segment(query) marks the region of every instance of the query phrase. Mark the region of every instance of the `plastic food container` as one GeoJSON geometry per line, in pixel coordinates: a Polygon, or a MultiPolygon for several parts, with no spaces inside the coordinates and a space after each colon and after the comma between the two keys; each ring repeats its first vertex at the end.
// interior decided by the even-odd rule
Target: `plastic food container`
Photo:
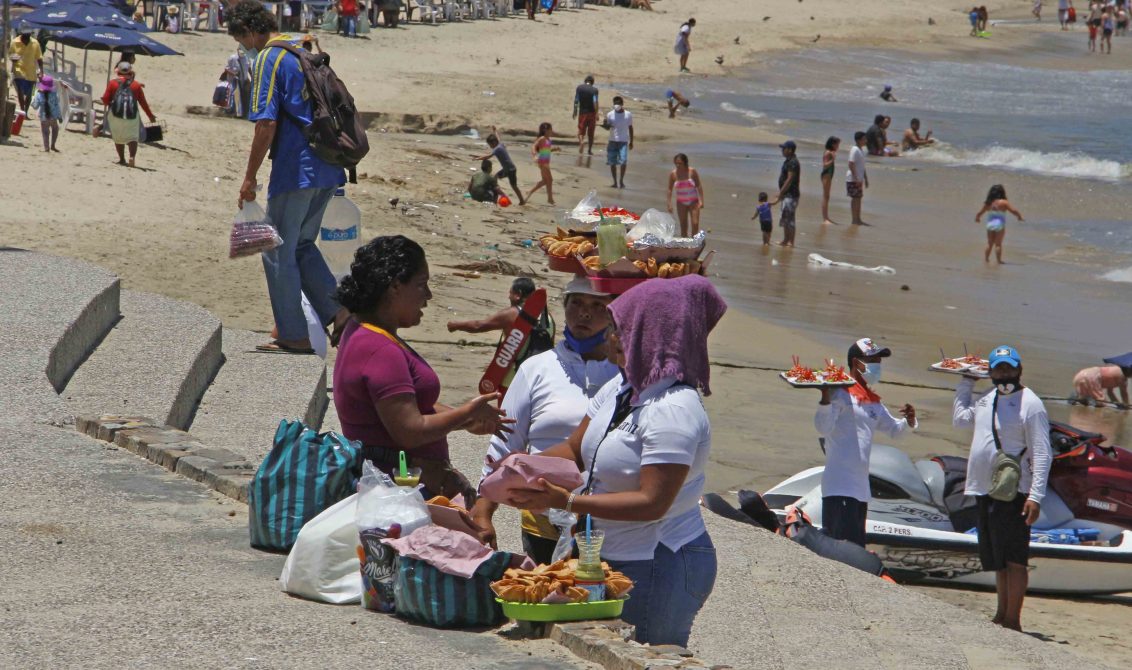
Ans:
{"type": "Polygon", "coordinates": [[[627,291],[631,288],[649,279],[646,277],[605,277],[590,275],[588,279],[591,285],[594,290],[613,295],[619,295],[627,291]]]}
{"type": "Polygon", "coordinates": [[[565,272],[573,274],[584,274],[585,270],[579,261],[574,257],[560,257],[549,254],[546,254],[548,259],[548,268],[554,271],[565,272]]]}
{"type": "Polygon", "coordinates": [[[537,604],[508,602],[497,598],[496,601],[500,603],[504,614],[509,618],[520,621],[551,622],[572,621],[617,618],[621,615],[626,598],[591,602],[556,604],[537,604]]]}

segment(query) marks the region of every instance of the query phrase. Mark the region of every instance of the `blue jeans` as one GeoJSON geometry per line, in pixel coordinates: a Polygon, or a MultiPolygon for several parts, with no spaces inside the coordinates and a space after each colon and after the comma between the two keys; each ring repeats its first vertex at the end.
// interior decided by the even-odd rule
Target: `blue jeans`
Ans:
{"type": "Polygon", "coordinates": [[[333,319],[340,307],[335,298],[336,282],[315,243],[319,233],[324,212],[336,187],[291,190],[271,197],[267,200],[267,216],[283,240],[282,245],[262,255],[272,309],[279,340],[304,340],[308,338],[308,331],[300,297],[305,293],[312,307],[324,325],[333,319]]]}
{"type": "Polygon", "coordinates": [[[344,34],[349,37],[357,37],[357,26],[358,20],[356,16],[347,16],[342,18],[344,25],[343,30],[344,34]]]}
{"type": "Polygon", "coordinates": [[[635,583],[625,603],[621,619],[636,627],[636,640],[641,643],[687,645],[693,621],[711,593],[716,578],[717,568],[716,551],[709,536],[706,532],[674,552],[659,542],[652,560],[628,561],[607,561],[613,569],[622,572],[635,583]]]}

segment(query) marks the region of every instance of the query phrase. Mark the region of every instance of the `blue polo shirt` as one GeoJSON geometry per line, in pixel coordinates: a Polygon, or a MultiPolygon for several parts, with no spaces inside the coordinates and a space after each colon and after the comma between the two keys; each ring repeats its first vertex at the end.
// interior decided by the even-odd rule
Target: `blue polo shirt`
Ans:
{"type": "MultiPolygon", "coordinates": [[[[277,122],[277,137],[268,188],[268,198],[298,189],[338,187],[346,182],[343,168],[326,163],[316,156],[303,135],[302,129],[310,124],[312,119],[312,107],[299,60],[296,56],[270,44],[256,57],[252,78],[254,82],[248,119],[252,121],[273,120],[277,122]]],[[[281,36],[272,41],[283,40],[297,44],[290,36],[281,36]]]]}

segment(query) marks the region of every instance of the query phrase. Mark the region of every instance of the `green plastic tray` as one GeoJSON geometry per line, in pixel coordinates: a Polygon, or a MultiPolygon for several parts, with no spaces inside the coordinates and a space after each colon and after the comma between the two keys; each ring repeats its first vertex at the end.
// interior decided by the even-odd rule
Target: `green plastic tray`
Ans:
{"type": "Polygon", "coordinates": [[[536,604],[509,602],[495,598],[502,606],[503,613],[511,619],[523,621],[548,622],[573,621],[616,618],[621,615],[626,598],[622,599],[577,603],[553,604],[536,604]]]}

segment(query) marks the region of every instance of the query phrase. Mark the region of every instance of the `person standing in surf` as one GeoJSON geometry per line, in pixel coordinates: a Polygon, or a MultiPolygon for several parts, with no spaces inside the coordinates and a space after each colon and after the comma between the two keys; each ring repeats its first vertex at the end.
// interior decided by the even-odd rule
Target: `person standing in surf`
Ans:
{"type": "Polygon", "coordinates": [[[696,20],[691,17],[688,21],[681,25],[674,47],[674,51],[680,58],[680,72],[685,73],[691,71],[687,68],[687,64],[691,49],[690,40],[690,33],[696,24],[696,20]]]}
{"type": "Polygon", "coordinates": [[[796,227],[796,213],[800,196],[800,164],[796,156],[796,143],[790,139],[779,146],[784,159],[778,182],[779,190],[775,200],[781,203],[780,223],[783,233],[783,238],[779,246],[794,246],[796,227]]]}
{"type": "Polygon", "coordinates": [[[1002,244],[1005,236],[1006,214],[1011,212],[1020,222],[1025,220],[1021,214],[1007,199],[1005,190],[1003,185],[997,183],[990,188],[983,207],[976,215],[975,222],[979,224],[984,213],[989,215],[986,223],[987,239],[987,246],[985,252],[985,262],[989,263],[991,252],[995,251],[997,262],[1002,265],[1002,244]]]}
{"type": "Polygon", "coordinates": [[[823,189],[822,210],[823,224],[834,224],[829,215],[829,202],[833,178],[836,168],[836,155],[840,146],[840,138],[830,135],[825,145],[822,162],[822,170],[820,174],[823,189]]]}
{"type": "Polygon", "coordinates": [[[700,213],[705,203],[704,192],[698,171],[689,166],[687,154],[677,153],[674,158],[675,167],[670,173],[668,181],[667,202],[667,211],[673,212],[672,195],[676,195],[676,211],[680,227],[680,237],[696,236],[700,228],[700,213]]]}

